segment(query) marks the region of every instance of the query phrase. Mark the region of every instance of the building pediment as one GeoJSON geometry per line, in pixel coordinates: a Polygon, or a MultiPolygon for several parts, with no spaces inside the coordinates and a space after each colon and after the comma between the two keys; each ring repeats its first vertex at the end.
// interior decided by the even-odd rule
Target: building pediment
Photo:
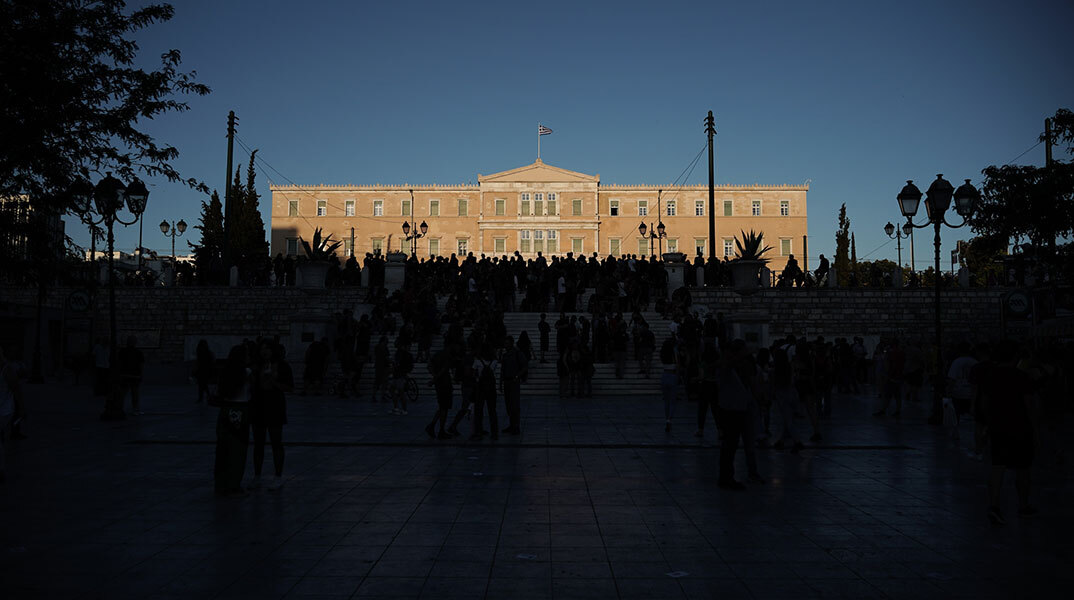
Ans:
{"type": "Polygon", "coordinates": [[[588,183],[599,184],[599,175],[591,175],[573,171],[549,165],[538,159],[533,164],[489,175],[478,175],[478,179],[481,184],[492,183],[521,183],[525,182],[546,183],[588,183]]]}

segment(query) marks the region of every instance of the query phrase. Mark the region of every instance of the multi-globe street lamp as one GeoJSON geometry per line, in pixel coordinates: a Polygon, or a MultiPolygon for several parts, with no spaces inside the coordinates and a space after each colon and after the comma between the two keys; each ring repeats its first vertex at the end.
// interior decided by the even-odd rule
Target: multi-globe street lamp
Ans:
{"type": "Polygon", "coordinates": [[[403,221],[402,228],[406,241],[410,242],[411,246],[411,255],[416,255],[416,242],[417,240],[426,236],[429,228],[428,224],[423,220],[421,224],[415,228],[411,236],[412,225],[407,221],[403,221]]]}
{"type": "Polygon", "coordinates": [[[661,222],[653,229],[651,222],[648,227],[644,222],[640,223],[638,230],[642,238],[648,238],[650,247],[650,255],[653,256],[653,248],[654,240],[661,240],[667,237],[665,225],[661,222]]]}
{"type": "Polygon", "coordinates": [[[145,185],[140,179],[136,178],[127,186],[109,173],[95,187],[84,180],[77,183],[72,187],[71,192],[76,209],[84,219],[91,223],[96,222],[92,215],[94,209],[106,226],[107,230],[108,258],[110,387],[104,411],[101,416],[101,420],[120,420],[126,417],[121,403],[123,398],[117,393],[118,375],[114,256],[114,224],[118,223],[128,226],[138,222],[144,212],[149,193],[145,185]],[[123,208],[124,202],[134,218],[128,222],[119,218],[118,214],[123,208]]]}
{"type": "Polygon", "coordinates": [[[173,267],[174,268],[176,262],[175,243],[175,238],[180,237],[184,234],[187,228],[187,223],[181,219],[176,223],[169,224],[167,220],[162,220],[159,226],[164,235],[171,238],[171,251],[173,267]]]}
{"type": "Polygon", "coordinates": [[[897,240],[898,265],[901,273],[902,266],[901,255],[901,240],[906,239],[911,237],[913,230],[913,226],[909,223],[904,223],[900,232],[893,223],[889,222],[885,225],[884,230],[888,237],[897,240]]]}
{"type": "Polygon", "coordinates": [[[914,224],[912,220],[917,213],[922,194],[910,179],[897,196],[900,211],[907,219],[906,224],[913,228],[924,228],[931,225],[934,229],[934,247],[935,251],[934,278],[935,293],[934,298],[936,361],[936,377],[934,383],[932,412],[929,418],[929,424],[942,424],[942,402],[946,381],[943,354],[940,285],[941,281],[940,261],[941,227],[945,225],[954,229],[966,226],[975,209],[980,197],[978,190],[968,180],[956,190],[940,173],[926,192],[925,204],[928,221],[920,225],[914,224]],[[962,218],[962,222],[957,225],[947,222],[945,215],[954,197],[956,211],[962,218]]]}

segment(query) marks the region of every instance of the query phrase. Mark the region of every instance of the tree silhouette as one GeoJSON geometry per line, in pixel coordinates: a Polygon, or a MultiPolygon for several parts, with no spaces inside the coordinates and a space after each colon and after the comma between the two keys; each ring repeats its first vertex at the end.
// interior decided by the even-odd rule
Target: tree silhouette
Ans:
{"type": "Polygon", "coordinates": [[[846,206],[844,202],[840,209],[838,219],[838,226],[836,234],[836,251],[834,259],[834,265],[839,285],[846,285],[849,277],[851,260],[849,256],[850,242],[850,221],[846,214],[846,206]]]}

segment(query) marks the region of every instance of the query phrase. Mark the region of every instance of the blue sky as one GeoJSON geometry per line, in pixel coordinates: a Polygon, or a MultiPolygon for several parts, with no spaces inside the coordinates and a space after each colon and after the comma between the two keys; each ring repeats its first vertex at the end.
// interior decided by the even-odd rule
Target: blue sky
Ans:
{"type": "MultiPolygon", "coordinates": [[[[704,145],[702,117],[712,109],[717,118],[716,171],[717,183],[812,183],[809,198],[810,255],[832,255],[838,206],[846,202],[860,258],[895,258],[895,245],[881,231],[884,224],[899,217],[894,198],[906,179],[915,179],[923,190],[938,172],[957,185],[966,176],[978,183],[983,167],[1008,162],[1035,144],[1045,118],[1061,107],[1074,108],[1074,79],[1068,37],[1074,4],[1057,2],[676,2],[301,2],[269,0],[257,3],[176,0],[176,18],[138,36],[147,59],[173,46],[183,51],[184,64],[214,89],[210,97],[190,98],[191,111],[157,120],[149,128],[159,139],[179,147],[181,171],[222,190],[225,173],[225,126],[228,109],[239,114],[239,137],[290,180],[299,183],[459,183],[532,162],[538,121],[556,131],[542,140],[542,159],[557,166],[600,175],[603,183],[671,183],[704,145]]],[[[197,221],[201,196],[179,185],[155,181],[146,215],[145,246],[169,248],[156,226],[162,218],[197,221]]],[[[930,264],[930,236],[918,236],[917,267],[930,264]]],[[[966,229],[944,232],[944,261],[955,240],[971,235],[966,229]]],[[[137,227],[117,234],[121,250],[137,245],[137,227]]],[[[1018,161],[1041,165],[1045,151],[1038,145],[1018,161]]],[[[258,173],[267,224],[269,179],[258,173]]],[[[80,244],[89,240],[82,227],[69,222],[68,230],[80,244]]],[[[688,182],[708,182],[703,160],[688,182]]],[[[236,165],[247,158],[237,145],[236,165]]]]}

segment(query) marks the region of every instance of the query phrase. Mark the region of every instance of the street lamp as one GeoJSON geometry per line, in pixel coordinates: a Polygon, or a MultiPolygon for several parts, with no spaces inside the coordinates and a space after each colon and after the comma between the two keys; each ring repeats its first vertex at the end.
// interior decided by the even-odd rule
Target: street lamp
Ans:
{"type": "Polygon", "coordinates": [[[935,252],[934,281],[935,294],[934,299],[936,360],[936,378],[934,384],[932,413],[929,418],[929,424],[942,424],[942,402],[946,381],[942,351],[942,326],[940,308],[940,264],[941,226],[945,225],[953,229],[966,226],[969,217],[973,214],[980,197],[978,190],[968,180],[956,190],[940,173],[926,192],[925,204],[928,221],[920,225],[913,224],[912,219],[916,215],[922,194],[910,179],[897,196],[900,210],[907,220],[904,231],[908,225],[911,229],[934,226],[934,248],[935,252]],[[955,201],[955,210],[962,218],[962,222],[957,225],[946,222],[945,214],[950,206],[953,197],[955,201]]]}
{"type": "Polygon", "coordinates": [[[187,223],[181,219],[177,223],[169,224],[165,219],[159,225],[160,229],[164,235],[171,238],[171,242],[173,269],[176,263],[175,244],[175,238],[180,237],[184,234],[187,228],[187,223]]]}
{"type": "Polygon", "coordinates": [[[88,181],[82,180],[75,183],[71,191],[76,208],[83,220],[94,226],[102,221],[107,227],[109,307],[109,356],[110,388],[104,411],[101,416],[101,420],[123,420],[125,416],[117,389],[118,374],[116,308],[115,303],[114,238],[114,226],[117,222],[127,227],[138,222],[144,212],[149,193],[144,183],[136,177],[129,185],[125,185],[109,173],[95,186],[91,186],[88,181]],[[134,218],[128,222],[120,219],[118,215],[125,204],[134,218]],[[94,208],[101,220],[93,219],[94,208]]]}
{"type": "Polygon", "coordinates": [[[909,238],[911,235],[914,227],[908,223],[903,224],[901,231],[897,231],[896,227],[893,223],[889,222],[885,225],[884,230],[888,237],[897,241],[898,264],[900,272],[902,268],[901,255],[901,240],[909,238]]]}
{"type": "Polygon", "coordinates": [[[648,227],[644,222],[641,222],[638,228],[640,234],[642,238],[648,238],[650,245],[650,255],[653,255],[653,240],[661,240],[667,237],[665,225],[661,222],[653,229],[651,222],[648,227]]]}
{"type": "Polygon", "coordinates": [[[402,228],[406,241],[410,241],[412,248],[411,255],[416,255],[416,240],[417,240],[426,236],[429,228],[428,224],[424,221],[414,230],[412,236],[411,233],[412,227],[408,221],[404,221],[402,228]]]}

